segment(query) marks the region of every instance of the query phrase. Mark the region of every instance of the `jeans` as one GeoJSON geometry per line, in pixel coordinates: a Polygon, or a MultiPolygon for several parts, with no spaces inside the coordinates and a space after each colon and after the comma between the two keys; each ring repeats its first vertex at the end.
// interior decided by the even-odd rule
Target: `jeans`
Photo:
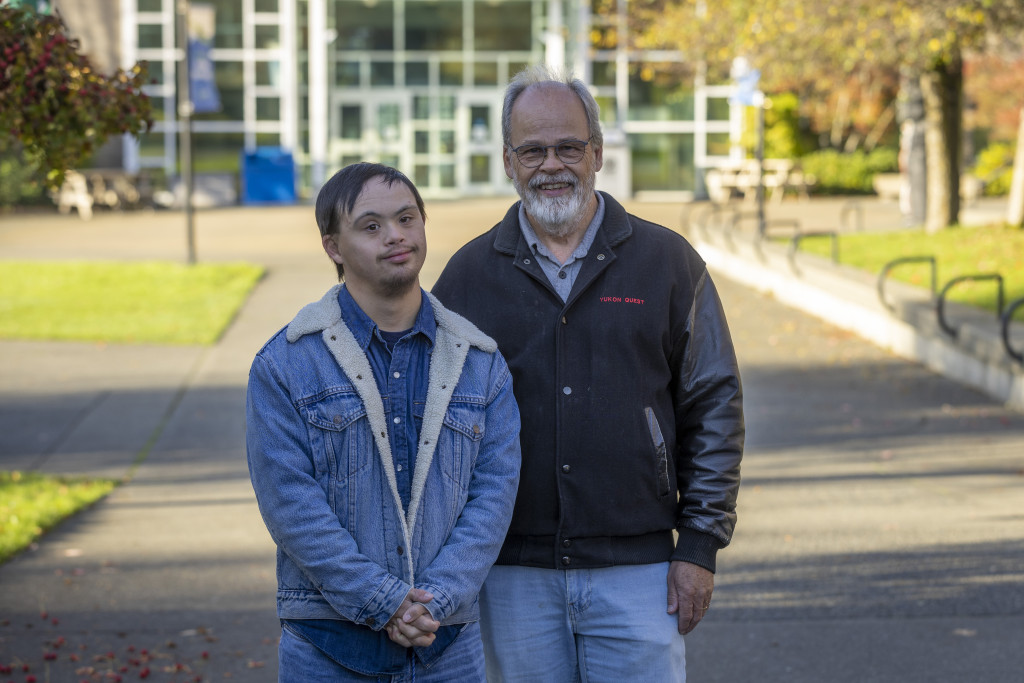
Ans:
{"type": "Polygon", "coordinates": [[[589,569],[561,570],[495,565],[491,570],[480,595],[481,625],[489,683],[623,683],[630,681],[677,683],[685,681],[685,647],[683,637],[678,633],[676,615],[667,614],[667,563],[589,569]]]}
{"type": "Polygon", "coordinates": [[[468,623],[455,640],[431,666],[426,667],[410,654],[405,667],[400,674],[381,676],[368,676],[351,671],[341,666],[307,641],[283,628],[279,648],[279,683],[485,683],[485,675],[479,622],[468,623]]]}

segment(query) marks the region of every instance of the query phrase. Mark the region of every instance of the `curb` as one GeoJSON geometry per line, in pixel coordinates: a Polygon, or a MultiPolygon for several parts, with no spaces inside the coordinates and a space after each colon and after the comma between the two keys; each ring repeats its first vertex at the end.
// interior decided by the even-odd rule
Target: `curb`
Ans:
{"type": "MultiPolygon", "coordinates": [[[[694,230],[690,240],[711,269],[758,291],[770,294],[783,303],[808,313],[855,334],[903,358],[918,361],[937,373],[980,390],[1014,410],[1024,413],[1024,366],[1010,357],[1003,343],[1001,325],[998,319],[974,308],[946,302],[947,319],[957,323],[955,338],[943,330],[935,313],[935,304],[928,291],[894,282],[887,283],[886,288],[894,300],[888,306],[880,300],[876,283],[869,274],[810,254],[792,254],[788,249],[735,232],[705,230],[694,230]]],[[[1011,338],[1024,339],[1024,324],[1010,323],[1011,338]]]]}

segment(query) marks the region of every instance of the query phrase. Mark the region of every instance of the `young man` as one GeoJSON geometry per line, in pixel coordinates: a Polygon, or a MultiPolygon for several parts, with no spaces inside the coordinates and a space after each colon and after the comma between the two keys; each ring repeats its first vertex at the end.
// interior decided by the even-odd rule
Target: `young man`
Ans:
{"type": "Polygon", "coordinates": [[[483,654],[479,635],[477,593],[502,543],[512,510],[519,473],[519,413],[512,394],[510,372],[492,340],[419,288],[419,274],[426,253],[424,204],[417,190],[402,173],[382,165],[361,163],[344,168],[327,182],[317,197],[316,216],[324,247],[344,282],[304,309],[258,352],[250,373],[247,406],[247,448],[250,473],[262,516],[277,546],[278,614],[282,621],[280,681],[484,681],[483,654]]]}
{"type": "Polygon", "coordinates": [[[504,163],[521,199],[491,231],[469,243],[450,260],[433,290],[439,299],[496,339],[511,367],[522,414],[523,475],[510,530],[480,597],[489,682],[638,681],[676,683],[686,678],[683,635],[694,629],[710,605],[717,551],[729,542],[733,529],[744,433],[739,372],[721,303],[702,260],[680,235],[631,215],[608,194],[595,192],[596,175],[603,163],[598,104],[581,81],[537,68],[518,74],[507,88],[503,110],[504,163]]]}

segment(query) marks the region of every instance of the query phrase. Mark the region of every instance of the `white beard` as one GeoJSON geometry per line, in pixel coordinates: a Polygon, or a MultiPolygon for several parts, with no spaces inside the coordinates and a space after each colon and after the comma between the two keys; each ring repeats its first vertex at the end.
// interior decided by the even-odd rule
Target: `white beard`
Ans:
{"type": "Polygon", "coordinates": [[[582,178],[566,171],[553,175],[539,175],[531,178],[528,187],[524,187],[517,174],[512,176],[513,184],[522,201],[524,207],[533,227],[554,238],[565,238],[574,232],[593,193],[596,181],[595,173],[584,173],[582,178]],[[541,195],[537,189],[540,184],[563,182],[573,185],[573,192],[566,196],[557,198],[549,198],[541,195]]]}

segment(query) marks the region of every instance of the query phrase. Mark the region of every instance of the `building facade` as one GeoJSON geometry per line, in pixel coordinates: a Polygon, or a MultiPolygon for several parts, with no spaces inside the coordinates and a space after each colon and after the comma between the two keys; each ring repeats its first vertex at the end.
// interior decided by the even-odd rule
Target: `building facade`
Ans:
{"type": "MultiPolygon", "coordinates": [[[[742,115],[727,100],[734,89],[725,76],[716,80],[684,64],[679,53],[630,50],[628,0],[191,0],[191,4],[211,21],[212,35],[207,36],[220,103],[219,110],[192,116],[194,166],[197,173],[238,173],[241,151],[270,146],[287,149],[298,163],[300,194],[310,197],[332,172],[357,160],[378,161],[404,170],[428,198],[513,194],[502,165],[500,120],[503,89],[509,78],[526,65],[539,62],[569,67],[590,85],[602,108],[606,164],[598,180],[605,188],[626,196],[681,196],[701,192],[699,170],[734,156],[742,115]]],[[[156,126],[139,141],[123,145],[124,167],[162,169],[169,177],[176,174],[179,142],[176,73],[182,53],[176,46],[176,18],[181,0],[120,0],[120,14],[113,23],[122,66],[148,61],[156,126]]],[[[90,5],[103,0],[66,0],[61,4],[90,5]]]]}

